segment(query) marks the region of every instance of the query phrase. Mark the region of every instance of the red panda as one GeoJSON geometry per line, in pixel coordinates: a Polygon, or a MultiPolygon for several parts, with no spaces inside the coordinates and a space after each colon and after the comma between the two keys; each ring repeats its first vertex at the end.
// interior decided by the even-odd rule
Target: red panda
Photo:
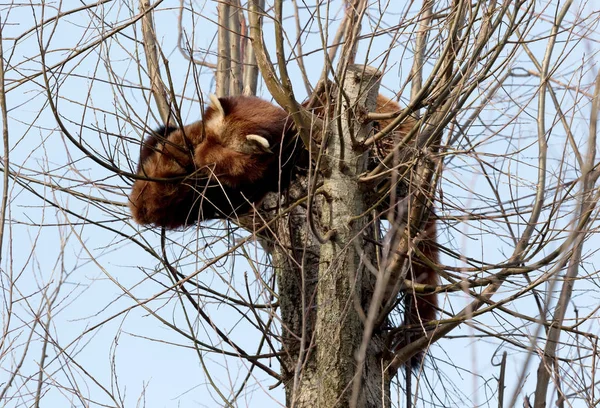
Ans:
{"type": "Polygon", "coordinates": [[[172,127],[162,128],[145,139],[141,149],[137,175],[149,178],[173,179],[169,181],[158,181],[139,179],[135,181],[129,199],[129,206],[136,223],[173,229],[191,225],[198,221],[227,217],[246,212],[269,192],[277,190],[280,183],[285,188],[291,166],[288,138],[292,139],[293,128],[286,112],[270,103],[256,97],[244,96],[217,98],[211,95],[211,105],[206,109],[203,120],[181,128],[172,127]],[[280,173],[280,149],[283,157],[282,173],[280,173]]]}
{"type": "MultiPolygon", "coordinates": [[[[130,197],[130,206],[134,220],[140,224],[158,226],[172,229],[191,225],[196,222],[246,213],[269,192],[287,188],[296,154],[293,150],[294,131],[289,115],[282,109],[257,97],[241,96],[218,98],[211,96],[211,104],[206,110],[202,121],[180,128],[169,127],[160,129],[146,139],[142,146],[138,168],[138,175],[150,178],[174,179],[168,182],[139,179],[135,181],[130,197]]],[[[420,295],[405,293],[406,324],[415,325],[437,319],[437,298],[436,294],[420,295]]],[[[432,212],[425,226],[425,233],[418,245],[420,252],[434,263],[438,263],[439,250],[436,244],[436,223],[432,212]]],[[[415,258],[408,278],[417,283],[432,285],[438,285],[438,272],[415,258]]],[[[383,156],[414,124],[409,120],[400,125],[389,138],[381,141],[373,150],[371,164],[376,165],[376,155],[383,156]]],[[[377,101],[376,113],[398,112],[401,106],[379,94],[377,101]]],[[[329,111],[322,106],[310,108],[315,115],[322,117],[329,111]]],[[[376,129],[383,129],[391,120],[383,120],[374,124],[376,129]]],[[[382,214],[390,214],[393,203],[386,202],[382,214]]],[[[411,361],[414,367],[420,359],[416,358],[411,361]]]]}

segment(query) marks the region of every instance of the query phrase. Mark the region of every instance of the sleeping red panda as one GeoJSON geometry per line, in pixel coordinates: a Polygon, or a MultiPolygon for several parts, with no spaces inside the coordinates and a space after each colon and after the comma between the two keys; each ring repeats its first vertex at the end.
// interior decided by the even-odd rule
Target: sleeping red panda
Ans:
{"type": "MultiPolygon", "coordinates": [[[[206,110],[202,121],[180,128],[161,128],[145,140],[141,148],[138,175],[150,178],[173,179],[169,182],[140,179],[135,181],[130,197],[130,207],[135,221],[140,224],[158,226],[172,229],[191,225],[199,221],[228,217],[237,214],[245,214],[269,192],[285,189],[288,185],[296,154],[293,150],[294,131],[289,115],[282,109],[257,97],[237,96],[218,99],[211,95],[211,104],[206,110]]],[[[405,297],[406,323],[413,325],[434,320],[437,315],[437,298],[435,294],[419,295],[407,293],[405,297]]],[[[424,239],[419,242],[419,250],[434,263],[438,263],[438,248],[436,244],[436,227],[433,213],[426,222],[424,239]]],[[[415,258],[408,278],[418,283],[438,285],[438,273],[415,258]]],[[[408,121],[399,126],[392,135],[373,149],[373,158],[378,148],[383,156],[395,142],[409,131],[413,124],[408,121]]],[[[400,111],[398,103],[378,95],[376,112],[383,113],[400,111]]],[[[310,110],[320,118],[326,115],[324,107],[314,107],[310,110]]],[[[376,129],[386,127],[390,120],[384,120],[374,124],[376,129]]],[[[382,209],[382,214],[389,212],[390,203],[386,203],[388,209],[382,209]]],[[[412,360],[413,365],[419,362],[417,358],[412,360]]]]}
{"type": "Polygon", "coordinates": [[[146,138],[141,148],[138,175],[153,179],[173,179],[167,182],[142,179],[135,180],[130,196],[129,205],[134,219],[138,224],[158,226],[172,229],[191,225],[198,221],[228,217],[237,214],[244,214],[270,191],[277,191],[280,184],[285,188],[292,165],[289,159],[293,129],[287,113],[283,110],[266,101],[255,97],[243,96],[220,98],[211,95],[211,105],[205,110],[204,119],[183,128],[164,127],[146,138]],[[280,172],[280,149],[282,154],[282,172],[280,172]]]}

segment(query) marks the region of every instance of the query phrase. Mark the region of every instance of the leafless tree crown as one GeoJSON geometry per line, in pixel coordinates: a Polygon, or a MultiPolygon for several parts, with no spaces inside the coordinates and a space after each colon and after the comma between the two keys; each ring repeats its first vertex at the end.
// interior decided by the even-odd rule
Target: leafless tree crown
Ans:
{"type": "Polygon", "coordinates": [[[415,2],[349,0],[309,2],[273,0],[118,2],[102,0],[93,3],[57,2],[0,4],[0,108],[2,128],[2,194],[0,200],[0,406],[304,406],[393,407],[430,406],[596,406],[600,398],[597,385],[599,312],[596,241],[599,191],[596,146],[600,85],[598,64],[599,18],[594,2],[516,0],[415,2]],[[250,210],[173,231],[135,225],[126,204],[133,182],[145,176],[136,171],[144,137],[161,125],[181,127],[202,119],[210,95],[257,95],[285,109],[296,131],[297,163],[290,186],[246,207],[250,210]],[[405,299],[434,295],[438,296],[438,318],[408,322],[403,317],[405,299]],[[422,284],[410,273],[419,265],[438,271],[439,284],[422,284]],[[423,255],[423,242],[430,243],[442,254],[438,262],[423,255]],[[406,364],[425,356],[413,370],[406,364]],[[389,98],[388,109],[375,108],[389,98]],[[427,232],[433,220],[438,233],[427,232]]]}

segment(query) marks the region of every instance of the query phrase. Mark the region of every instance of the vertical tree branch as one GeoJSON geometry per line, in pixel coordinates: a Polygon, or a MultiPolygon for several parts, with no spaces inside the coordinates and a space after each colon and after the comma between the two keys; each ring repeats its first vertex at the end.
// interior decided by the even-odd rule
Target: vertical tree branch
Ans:
{"type": "MultiPolygon", "coordinates": [[[[249,38],[247,38],[248,32],[248,24],[245,28],[243,43],[244,41],[243,54],[244,61],[243,70],[243,86],[245,95],[256,95],[258,83],[258,78],[260,74],[254,50],[249,38]]],[[[257,6],[260,11],[264,9],[264,0],[257,0],[257,6]]]]}
{"type": "Polygon", "coordinates": [[[412,83],[411,92],[411,100],[415,100],[422,87],[423,77],[422,78],[424,60],[429,30],[430,29],[431,17],[433,5],[433,0],[424,0],[419,16],[420,22],[416,37],[415,48],[415,53],[413,63],[411,70],[412,83]]]}
{"type": "Polygon", "coordinates": [[[215,94],[219,97],[229,96],[230,92],[231,58],[230,37],[231,26],[230,28],[231,21],[230,17],[231,9],[229,1],[227,0],[218,2],[218,51],[217,62],[216,85],[216,89],[215,94]]]}
{"type": "Polygon", "coordinates": [[[4,38],[3,31],[3,22],[0,16],[0,112],[2,119],[3,156],[2,158],[3,176],[2,198],[0,205],[0,262],[3,258],[3,253],[4,233],[8,207],[8,193],[10,185],[9,169],[10,161],[9,157],[10,151],[8,120],[6,100],[5,75],[3,42],[4,38]]]}
{"type": "Polygon", "coordinates": [[[241,20],[243,17],[239,0],[232,0],[230,7],[230,27],[229,38],[230,56],[231,74],[229,80],[229,85],[230,95],[237,95],[241,94],[243,90],[242,85],[243,74],[242,73],[242,62],[241,45],[244,40],[242,37],[241,26],[241,20]]]}
{"type": "MultiPolygon", "coordinates": [[[[544,349],[544,353],[537,370],[537,380],[535,393],[534,408],[542,408],[546,406],[547,391],[552,371],[558,379],[560,375],[555,359],[563,323],[568,306],[571,300],[574,285],[578,274],[584,240],[586,236],[584,229],[575,232],[578,236],[573,245],[573,250],[564,279],[559,299],[556,306],[544,349]]],[[[581,225],[581,221],[589,216],[594,207],[592,193],[599,173],[593,171],[595,163],[598,114],[600,107],[600,72],[597,72],[594,95],[592,99],[586,160],[584,166],[581,170],[581,190],[579,196],[579,208],[577,219],[574,223],[581,225]]]]}
{"type": "Polygon", "coordinates": [[[160,114],[163,123],[167,124],[170,116],[170,106],[168,102],[166,88],[162,82],[158,60],[157,44],[152,15],[154,9],[150,4],[148,0],[140,0],[140,9],[143,14],[142,21],[142,31],[144,42],[144,48],[151,86],[151,91],[160,114]]]}
{"type": "Polygon", "coordinates": [[[358,48],[359,37],[362,27],[362,20],[366,12],[368,3],[366,0],[354,0],[346,4],[346,18],[347,16],[344,35],[343,34],[344,42],[342,48],[341,57],[336,72],[339,81],[345,78],[345,70],[350,64],[354,64],[356,55],[358,48]]]}
{"type": "MultiPolygon", "coordinates": [[[[313,133],[313,128],[319,128],[319,122],[306,112],[294,98],[291,86],[285,67],[280,67],[280,72],[284,74],[286,83],[285,85],[278,79],[273,65],[270,59],[263,39],[262,18],[264,11],[261,6],[264,2],[257,0],[249,0],[249,11],[250,35],[256,60],[261,74],[269,91],[276,101],[290,113],[301,139],[308,150],[313,153],[319,151],[311,136],[313,133]]],[[[281,26],[275,23],[275,34],[279,52],[283,52],[282,47],[283,42],[282,39],[281,26]]],[[[275,4],[276,13],[281,14],[281,0],[277,0],[275,4]]],[[[278,59],[283,62],[283,66],[287,63],[282,55],[278,55],[278,59]]]]}

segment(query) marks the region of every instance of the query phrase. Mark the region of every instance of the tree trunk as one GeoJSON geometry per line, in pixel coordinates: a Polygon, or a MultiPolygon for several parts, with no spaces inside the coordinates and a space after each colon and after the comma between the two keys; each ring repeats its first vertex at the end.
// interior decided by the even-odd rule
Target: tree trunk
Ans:
{"type": "Polygon", "coordinates": [[[389,377],[381,362],[383,343],[379,333],[368,337],[364,362],[356,359],[363,339],[364,321],[375,284],[375,277],[365,266],[365,262],[373,264],[375,249],[362,238],[371,235],[372,227],[366,215],[365,193],[356,179],[367,169],[368,154],[355,141],[363,140],[368,134],[372,124],[359,122],[360,114],[374,109],[379,86],[380,73],[373,68],[361,66],[350,66],[346,74],[343,87],[345,95],[334,105],[342,108],[333,116],[342,120],[331,120],[321,167],[322,183],[318,195],[311,191],[308,177],[301,178],[290,190],[292,201],[300,197],[303,191],[312,193],[312,220],[307,220],[305,207],[296,207],[277,227],[277,243],[273,251],[273,261],[278,277],[282,322],[282,343],[285,356],[282,360],[287,407],[380,407],[389,405],[389,377]],[[319,239],[308,226],[308,222],[314,222],[319,239]],[[359,390],[353,397],[353,387],[359,390]]]}

